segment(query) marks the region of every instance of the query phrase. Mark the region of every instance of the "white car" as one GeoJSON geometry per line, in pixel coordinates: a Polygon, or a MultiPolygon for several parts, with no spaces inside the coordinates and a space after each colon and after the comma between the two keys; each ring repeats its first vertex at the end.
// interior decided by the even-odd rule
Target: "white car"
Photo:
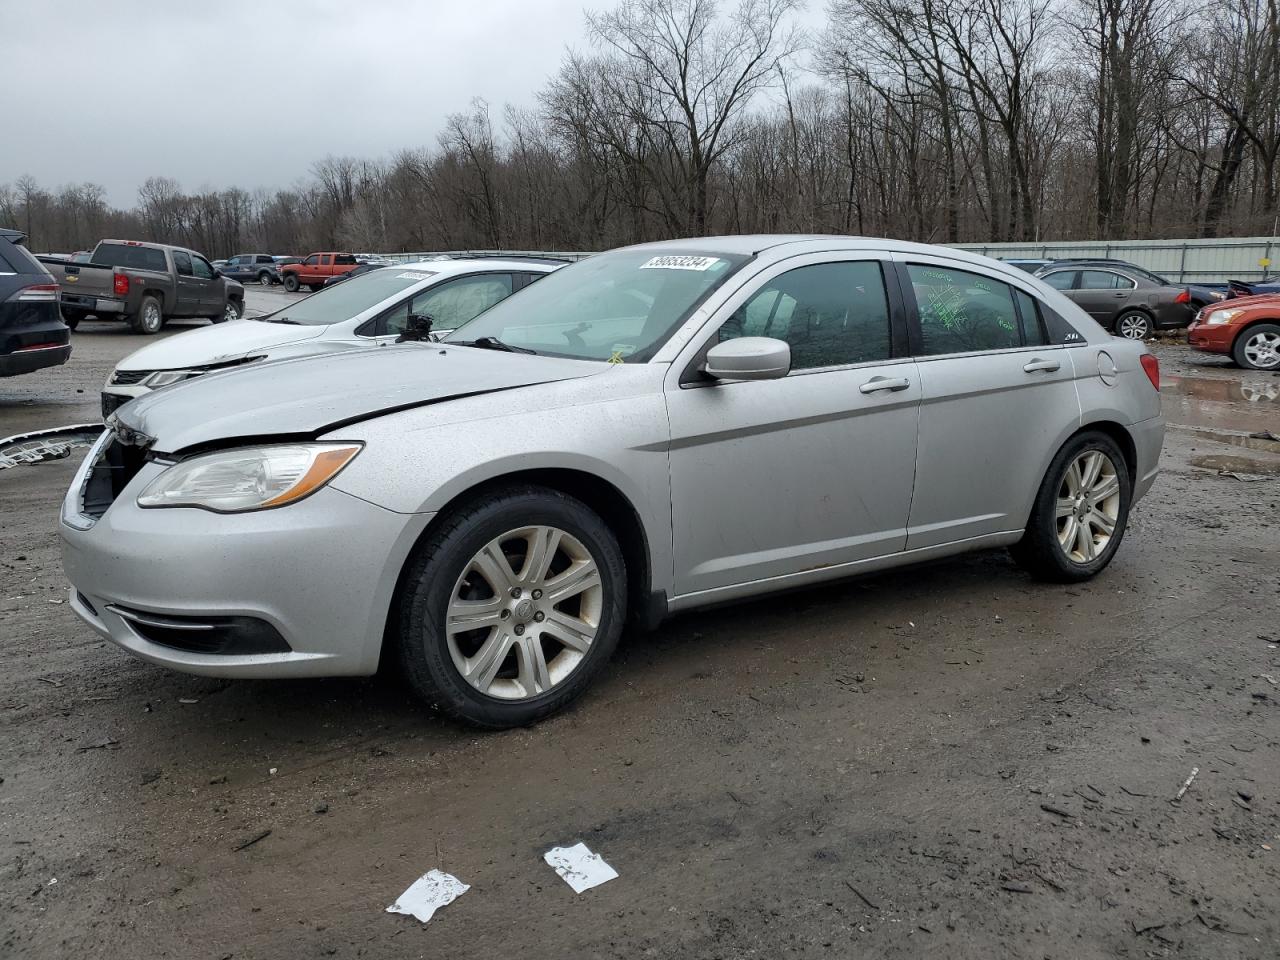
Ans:
{"type": "Polygon", "coordinates": [[[104,418],[127,401],[161,387],[215,371],[249,363],[393,342],[405,330],[410,316],[430,316],[434,334],[451,331],[563,263],[486,259],[417,263],[380,268],[324,289],[262,317],[234,321],[194,330],[156,342],[129,355],[114,369],[102,391],[102,410],[104,418]]]}

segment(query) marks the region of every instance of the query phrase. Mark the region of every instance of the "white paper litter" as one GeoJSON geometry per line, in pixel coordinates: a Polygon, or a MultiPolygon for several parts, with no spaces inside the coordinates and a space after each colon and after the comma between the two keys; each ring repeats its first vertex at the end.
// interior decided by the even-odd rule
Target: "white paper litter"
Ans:
{"type": "Polygon", "coordinates": [[[428,922],[437,910],[449,904],[471,888],[455,877],[439,870],[434,869],[419,878],[390,906],[386,908],[386,912],[412,915],[423,923],[428,922]]]}
{"type": "Polygon", "coordinates": [[[554,868],[560,877],[567,882],[576,893],[581,893],[618,877],[618,873],[597,854],[591,852],[583,842],[570,847],[555,847],[543,854],[545,862],[554,868]]]}

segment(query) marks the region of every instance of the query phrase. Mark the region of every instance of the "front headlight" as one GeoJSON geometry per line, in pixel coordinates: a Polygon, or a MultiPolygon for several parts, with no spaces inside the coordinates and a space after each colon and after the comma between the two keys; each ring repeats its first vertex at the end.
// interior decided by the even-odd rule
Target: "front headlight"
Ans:
{"type": "Polygon", "coordinates": [[[139,507],[195,507],[217,512],[242,512],[278,507],[299,501],[325,486],[358,454],[362,445],[350,443],[309,443],[238,448],[197,456],[170,467],[143,490],[136,500],[139,507]]]}
{"type": "Polygon", "coordinates": [[[176,383],[197,375],[202,371],[185,369],[181,370],[163,370],[154,372],[146,377],[141,381],[142,385],[155,389],[176,383]]]}
{"type": "Polygon", "coordinates": [[[1206,318],[1206,323],[1211,324],[1222,324],[1227,323],[1239,316],[1244,312],[1241,308],[1211,311],[1206,318]]]}

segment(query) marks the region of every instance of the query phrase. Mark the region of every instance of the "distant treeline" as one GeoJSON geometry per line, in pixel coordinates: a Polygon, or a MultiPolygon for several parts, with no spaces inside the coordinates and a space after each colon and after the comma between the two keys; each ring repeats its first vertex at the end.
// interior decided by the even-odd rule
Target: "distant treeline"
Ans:
{"type": "Polygon", "coordinates": [[[26,229],[37,250],[70,252],[108,235],[182,243],[216,257],[246,250],[291,253],[330,248],[377,251],[474,248],[595,249],[672,236],[772,231],[868,234],[937,242],[1149,238],[1273,234],[1277,216],[1277,156],[1280,151],[1280,28],[1275,0],[1224,0],[1210,5],[1178,0],[830,0],[824,29],[805,37],[793,27],[796,0],[623,0],[613,11],[588,14],[591,47],[567,55],[529,108],[496,111],[481,100],[447,119],[437,144],[378,159],[326,156],[290,189],[189,193],[167,176],[147,179],[132,210],[114,210],[94,183],[44,188],[30,175],[0,186],[0,224],[26,229]]]}

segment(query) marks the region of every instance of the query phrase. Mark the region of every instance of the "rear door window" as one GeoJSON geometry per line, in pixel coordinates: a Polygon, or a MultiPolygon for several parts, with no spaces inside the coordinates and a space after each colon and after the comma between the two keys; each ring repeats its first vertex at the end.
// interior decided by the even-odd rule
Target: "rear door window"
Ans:
{"type": "Polygon", "coordinates": [[[1018,314],[1014,302],[1012,288],[1005,283],[983,275],[955,269],[919,264],[908,264],[907,269],[917,307],[922,341],[920,355],[931,356],[1018,348],[1022,343],[1018,314]]]}
{"type": "Polygon", "coordinates": [[[1132,289],[1135,285],[1133,281],[1114,272],[1099,270],[1083,270],[1081,275],[1078,289],[1092,290],[1132,289]]]}

